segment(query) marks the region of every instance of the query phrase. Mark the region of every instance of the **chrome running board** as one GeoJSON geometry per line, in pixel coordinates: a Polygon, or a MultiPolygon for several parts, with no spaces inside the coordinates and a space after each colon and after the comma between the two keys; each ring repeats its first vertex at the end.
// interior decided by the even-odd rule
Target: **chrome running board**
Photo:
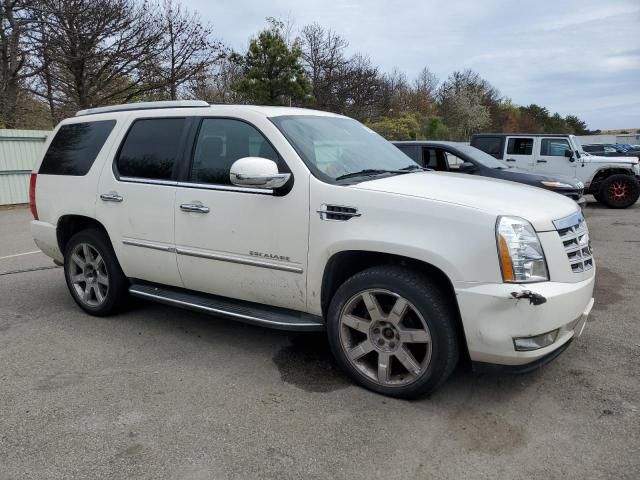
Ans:
{"type": "Polygon", "coordinates": [[[174,306],[226,317],[238,321],[270,328],[291,331],[302,331],[307,332],[324,331],[325,327],[320,317],[302,312],[237,300],[180,289],[146,284],[134,284],[129,288],[129,292],[132,296],[174,306]]]}

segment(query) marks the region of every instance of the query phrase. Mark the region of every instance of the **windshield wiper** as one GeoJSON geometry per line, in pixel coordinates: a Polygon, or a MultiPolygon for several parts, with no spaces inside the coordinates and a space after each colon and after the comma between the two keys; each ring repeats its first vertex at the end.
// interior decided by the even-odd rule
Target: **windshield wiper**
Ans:
{"type": "Polygon", "coordinates": [[[409,166],[401,168],[400,170],[405,171],[410,171],[419,170],[424,171],[431,170],[428,168],[422,167],[418,165],[409,165],[409,166]]]}
{"type": "Polygon", "coordinates": [[[356,177],[363,176],[371,176],[383,174],[387,173],[394,174],[405,174],[411,172],[408,170],[397,170],[375,169],[363,169],[363,170],[342,175],[336,178],[337,181],[356,177]]]}

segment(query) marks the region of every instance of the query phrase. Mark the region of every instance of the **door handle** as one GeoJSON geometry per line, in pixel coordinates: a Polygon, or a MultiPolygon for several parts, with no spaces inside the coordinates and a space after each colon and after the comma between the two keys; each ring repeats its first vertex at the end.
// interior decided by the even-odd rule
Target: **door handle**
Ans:
{"type": "Polygon", "coordinates": [[[109,202],[122,202],[124,198],[117,193],[118,192],[112,191],[105,194],[100,194],[100,198],[102,201],[109,202]]]}
{"type": "Polygon", "coordinates": [[[209,213],[210,209],[206,206],[204,206],[201,202],[193,201],[195,202],[181,204],[180,207],[181,210],[187,212],[205,213],[209,213]]]}
{"type": "Polygon", "coordinates": [[[512,158],[509,158],[505,160],[508,162],[516,162],[516,160],[512,158]]]}
{"type": "Polygon", "coordinates": [[[536,163],[547,163],[547,160],[541,159],[539,160],[537,160],[536,163]]]}

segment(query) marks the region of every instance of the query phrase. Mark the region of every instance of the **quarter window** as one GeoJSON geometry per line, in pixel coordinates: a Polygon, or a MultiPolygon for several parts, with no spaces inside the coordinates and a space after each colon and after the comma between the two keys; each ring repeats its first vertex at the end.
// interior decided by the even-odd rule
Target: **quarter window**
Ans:
{"type": "Polygon", "coordinates": [[[240,158],[249,157],[260,157],[275,161],[278,165],[281,172],[286,170],[274,148],[256,128],[242,121],[230,119],[203,119],[195,146],[189,180],[192,182],[223,185],[230,185],[229,171],[233,163],[240,158]]]}
{"type": "Polygon", "coordinates": [[[533,138],[510,138],[508,141],[507,154],[514,155],[531,155],[533,148],[533,138]]]}
{"type": "Polygon", "coordinates": [[[503,148],[503,144],[500,138],[496,137],[481,137],[473,139],[472,146],[473,146],[493,156],[498,157],[501,155],[501,148],[503,148]]]}
{"type": "Polygon", "coordinates": [[[543,139],[541,143],[540,155],[549,156],[564,156],[566,150],[571,150],[571,148],[568,141],[564,139],[543,139]]]}
{"type": "Polygon", "coordinates": [[[162,180],[171,180],[173,169],[177,159],[180,146],[180,140],[185,122],[185,118],[162,118],[160,119],[143,119],[135,121],[127,135],[119,154],[117,161],[117,168],[120,176],[162,180]]]}
{"type": "Polygon", "coordinates": [[[63,175],[82,176],[87,174],[117,121],[113,120],[99,121],[67,124],[60,127],[52,141],[46,153],[39,171],[40,174],[63,175]]]}

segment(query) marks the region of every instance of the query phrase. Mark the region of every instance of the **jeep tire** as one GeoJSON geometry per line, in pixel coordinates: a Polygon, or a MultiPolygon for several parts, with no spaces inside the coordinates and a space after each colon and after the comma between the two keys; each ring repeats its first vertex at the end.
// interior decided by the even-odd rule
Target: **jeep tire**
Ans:
{"type": "Polygon", "coordinates": [[[596,199],[610,208],[619,209],[627,208],[634,204],[638,199],[640,195],[640,184],[634,176],[625,174],[613,174],[602,181],[598,195],[596,199]]]}

